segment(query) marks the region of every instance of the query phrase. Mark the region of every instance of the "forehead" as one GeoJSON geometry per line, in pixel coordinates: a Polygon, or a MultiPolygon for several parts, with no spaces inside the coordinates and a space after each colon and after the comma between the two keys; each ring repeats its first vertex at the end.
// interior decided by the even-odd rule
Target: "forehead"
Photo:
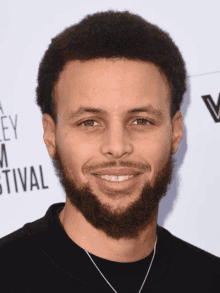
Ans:
{"type": "Polygon", "coordinates": [[[151,104],[152,106],[169,111],[170,95],[170,89],[166,78],[154,64],[145,62],[125,60],[116,60],[96,59],[98,60],[81,61],[77,60],[68,62],[61,73],[56,88],[57,104],[58,112],[67,113],[71,110],[75,110],[82,106],[91,106],[106,109],[113,112],[117,111],[124,110],[133,106],[142,106],[151,104]]]}

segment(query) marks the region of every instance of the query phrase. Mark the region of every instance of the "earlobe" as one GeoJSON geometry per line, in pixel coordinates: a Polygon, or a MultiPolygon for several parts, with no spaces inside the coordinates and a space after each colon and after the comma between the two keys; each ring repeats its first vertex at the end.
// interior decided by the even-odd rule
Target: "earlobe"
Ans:
{"type": "Polygon", "coordinates": [[[53,158],[55,149],[55,142],[56,144],[55,137],[55,125],[53,119],[48,114],[44,114],[43,117],[43,126],[44,132],[43,139],[46,146],[48,150],[50,157],[53,158]]]}

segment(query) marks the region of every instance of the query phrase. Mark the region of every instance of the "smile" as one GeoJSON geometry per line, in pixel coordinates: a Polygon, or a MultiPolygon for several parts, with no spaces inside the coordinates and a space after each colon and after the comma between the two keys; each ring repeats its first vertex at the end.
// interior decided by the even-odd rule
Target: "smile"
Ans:
{"type": "Polygon", "coordinates": [[[119,191],[133,188],[139,183],[140,185],[140,179],[142,174],[138,174],[140,175],[118,176],[105,175],[101,176],[97,175],[92,175],[95,177],[97,185],[99,186],[100,190],[105,189],[110,190],[114,190],[119,191]]]}
{"type": "Polygon", "coordinates": [[[119,182],[130,179],[131,178],[135,176],[132,175],[119,176],[111,175],[100,175],[102,176],[96,175],[97,176],[100,178],[110,181],[119,182]]]}

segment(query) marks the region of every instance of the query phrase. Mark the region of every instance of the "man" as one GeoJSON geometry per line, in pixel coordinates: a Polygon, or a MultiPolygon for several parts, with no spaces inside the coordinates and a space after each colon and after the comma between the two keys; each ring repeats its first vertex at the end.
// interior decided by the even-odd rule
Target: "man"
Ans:
{"type": "Polygon", "coordinates": [[[165,195],[172,180],[175,162],[173,155],[177,152],[183,136],[183,126],[180,107],[186,88],[186,73],[185,64],[178,49],[168,34],[139,17],[128,12],[119,12],[109,11],[88,16],[78,24],[67,29],[53,39],[41,62],[38,75],[37,102],[43,114],[44,141],[54,165],[55,170],[66,193],[66,202],[52,205],[43,218],[31,223],[3,238],[0,243],[1,266],[0,279],[5,292],[162,292],[217,292],[217,280],[220,275],[220,259],[179,239],[157,224],[159,202],[165,195]]]}

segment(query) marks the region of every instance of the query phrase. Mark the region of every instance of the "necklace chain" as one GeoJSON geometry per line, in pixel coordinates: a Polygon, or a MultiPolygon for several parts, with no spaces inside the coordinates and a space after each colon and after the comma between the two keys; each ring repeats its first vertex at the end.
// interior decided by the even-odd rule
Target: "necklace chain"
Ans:
{"type": "MultiPolygon", "coordinates": [[[[140,289],[138,293],[140,293],[143,287],[146,280],[152,264],[153,262],[156,251],[157,238],[157,234],[156,236],[156,241],[154,247],[154,252],[149,268],[144,280],[140,289]]],[[[116,293],[117,293],[117,292],[108,281],[104,276],[97,266],[88,252],[83,248],[84,250],[90,258],[93,263],[102,276],[113,290],[116,293]]]]}

